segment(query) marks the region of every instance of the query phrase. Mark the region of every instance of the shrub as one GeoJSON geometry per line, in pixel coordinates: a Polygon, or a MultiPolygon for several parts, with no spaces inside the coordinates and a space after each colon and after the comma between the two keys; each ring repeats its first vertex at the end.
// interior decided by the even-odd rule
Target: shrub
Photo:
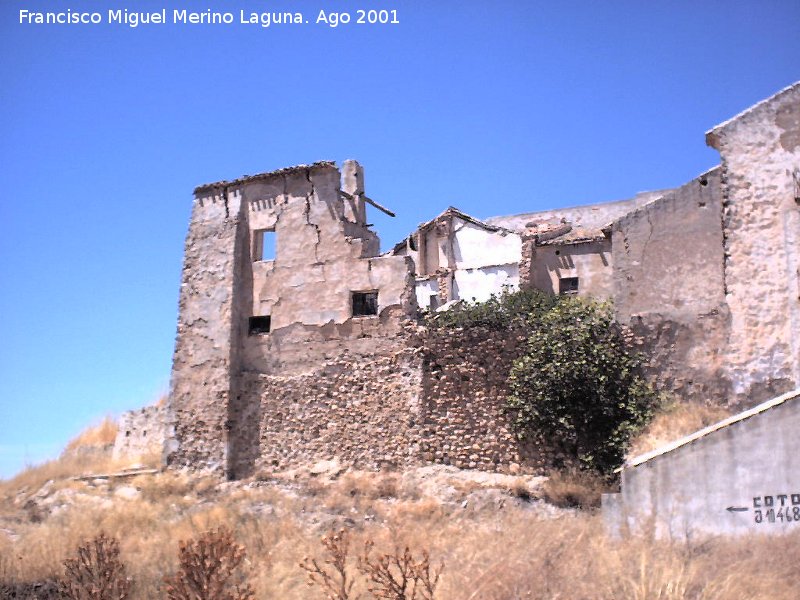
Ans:
{"type": "Polygon", "coordinates": [[[60,585],[62,595],[71,600],[124,600],[130,596],[131,581],[126,577],[124,564],[120,560],[119,542],[115,539],[101,534],[77,548],[77,556],[64,561],[65,574],[60,585]]]}
{"type": "Polygon", "coordinates": [[[371,553],[373,546],[372,541],[367,541],[363,555],[359,557],[359,569],[369,580],[369,591],[377,598],[388,600],[434,600],[435,592],[444,564],[432,565],[427,550],[423,550],[419,559],[415,559],[408,546],[402,552],[397,548],[394,552],[373,557],[371,553]]]}
{"type": "Polygon", "coordinates": [[[306,557],[300,565],[308,574],[308,586],[317,585],[323,589],[326,600],[349,600],[354,582],[350,576],[347,568],[350,540],[350,534],[346,529],[322,537],[321,542],[325,549],[327,557],[323,561],[324,566],[320,566],[317,560],[306,557]]]}
{"type": "Polygon", "coordinates": [[[515,414],[515,426],[521,439],[535,434],[560,449],[563,456],[577,460],[580,465],[606,474],[621,464],[630,436],[640,429],[650,416],[656,396],[638,373],[641,360],[626,349],[620,330],[613,321],[610,305],[580,298],[562,297],[543,313],[532,328],[525,351],[513,364],[509,378],[509,406],[515,414]]]}
{"type": "Polygon", "coordinates": [[[462,302],[443,312],[426,315],[426,323],[430,328],[485,327],[490,329],[503,330],[508,329],[515,325],[524,325],[535,326],[544,314],[558,303],[558,297],[536,290],[511,291],[506,289],[498,295],[493,294],[486,302],[462,302]]]}
{"type": "MultiPolygon", "coordinates": [[[[387,600],[434,600],[436,591],[443,565],[432,565],[428,551],[423,549],[420,557],[416,559],[408,546],[402,551],[396,548],[393,552],[376,556],[372,554],[374,543],[369,539],[365,542],[364,553],[358,557],[357,563],[358,571],[366,578],[368,591],[372,597],[387,600]]],[[[308,585],[321,587],[327,600],[347,600],[361,595],[352,595],[355,582],[347,567],[351,537],[347,529],[324,536],[321,541],[325,549],[326,557],[321,566],[317,560],[306,557],[300,565],[308,574],[308,585]]]]}
{"type": "Polygon", "coordinates": [[[184,541],[180,542],[179,570],[175,575],[165,578],[165,588],[168,600],[250,600],[256,597],[248,584],[241,581],[236,572],[244,560],[246,555],[244,547],[235,543],[231,531],[223,526],[218,529],[203,533],[195,540],[184,541]]]}

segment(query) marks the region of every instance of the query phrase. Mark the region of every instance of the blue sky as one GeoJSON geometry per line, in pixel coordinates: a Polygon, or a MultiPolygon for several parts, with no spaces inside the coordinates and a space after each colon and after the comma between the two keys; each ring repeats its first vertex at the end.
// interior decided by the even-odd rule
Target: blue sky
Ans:
{"type": "Polygon", "coordinates": [[[625,198],[639,191],[677,186],[718,163],[718,154],[704,144],[704,131],[800,78],[800,4],[796,0],[739,2],[424,2],[274,1],[39,1],[3,0],[0,4],[0,183],[5,193],[0,205],[0,477],[8,477],[25,464],[51,457],[89,422],[152,402],[168,386],[183,246],[194,185],[318,160],[356,158],[365,166],[367,193],[399,214],[394,220],[372,210],[371,217],[386,248],[451,204],[479,217],[625,198]],[[106,18],[108,9],[228,11],[236,16],[232,25],[20,25],[21,8],[33,11],[98,11],[106,18]],[[357,8],[397,9],[398,25],[314,24],[320,10],[356,13],[357,8]],[[262,26],[238,24],[239,11],[301,11],[308,24],[262,26]]]}

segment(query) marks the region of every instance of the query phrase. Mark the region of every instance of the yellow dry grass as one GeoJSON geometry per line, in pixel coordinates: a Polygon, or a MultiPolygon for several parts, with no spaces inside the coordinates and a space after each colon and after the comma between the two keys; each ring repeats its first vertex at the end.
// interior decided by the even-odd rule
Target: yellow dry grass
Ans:
{"type": "Polygon", "coordinates": [[[114,443],[118,430],[118,426],[115,420],[109,416],[105,416],[100,422],[87,428],[73,439],[69,441],[66,447],[67,452],[78,450],[80,448],[100,446],[106,446],[114,443]]]}
{"type": "MultiPolygon", "coordinates": [[[[735,600],[765,598],[787,600],[800,598],[800,578],[795,574],[800,556],[800,531],[782,537],[709,540],[682,545],[630,537],[619,543],[606,539],[599,514],[589,511],[566,511],[557,519],[544,519],[527,503],[513,498],[520,493],[510,489],[506,506],[501,510],[466,511],[458,503],[448,505],[400,484],[397,474],[347,474],[332,482],[322,479],[275,481],[245,487],[171,472],[99,483],[74,481],[65,491],[72,494],[71,502],[47,514],[38,522],[16,521],[10,526],[20,538],[12,543],[0,533],[0,581],[39,581],[60,575],[63,561],[80,543],[102,531],[120,540],[121,556],[135,582],[134,599],[159,598],[162,578],[176,569],[179,542],[221,525],[230,528],[247,551],[246,570],[258,597],[291,600],[323,600],[321,589],[307,586],[307,574],[298,566],[305,556],[325,559],[319,538],[326,531],[346,526],[354,536],[348,567],[357,579],[356,556],[368,538],[374,540],[377,553],[407,546],[416,554],[427,548],[433,560],[446,564],[436,596],[440,600],[515,600],[519,599],[622,600],[735,600]],[[132,488],[139,491],[133,498],[120,494],[132,488]]],[[[353,589],[368,597],[363,579],[353,589]]]]}
{"type": "Polygon", "coordinates": [[[730,416],[730,411],[721,407],[690,403],[675,403],[666,407],[662,412],[658,413],[638,437],[633,440],[628,451],[628,456],[632,457],[649,452],[724,419],[730,416]]]}

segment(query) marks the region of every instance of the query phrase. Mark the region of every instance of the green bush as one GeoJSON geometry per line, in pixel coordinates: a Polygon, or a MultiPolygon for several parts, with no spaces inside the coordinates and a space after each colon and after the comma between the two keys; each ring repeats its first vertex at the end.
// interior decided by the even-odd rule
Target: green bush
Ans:
{"type": "Polygon", "coordinates": [[[580,465],[606,474],[621,464],[631,435],[643,426],[650,416],[655,402],[655,394],[639,374],[640,358],[626,349],[620,330],[614,322],[610,305],[574,297],[561,297],[532,324],[526,350],[513,364],[509,378],[508,404],[515,416],[518,437],[539,436],[550,446],[556,445],[567,457],[577,459],[580,465]]]}
{"type": "Polygon", "coordinates": [[[536,290],[510,291],[506,289],[499,295],[492,295],[486,302],[462,302],[443,312],[426,314],[426,324],[432,328],[456,328],[485,327],[491,329],[504,330],[516,325],[535,326],[546,312],[558,303],[558,297],[536,290]]]}

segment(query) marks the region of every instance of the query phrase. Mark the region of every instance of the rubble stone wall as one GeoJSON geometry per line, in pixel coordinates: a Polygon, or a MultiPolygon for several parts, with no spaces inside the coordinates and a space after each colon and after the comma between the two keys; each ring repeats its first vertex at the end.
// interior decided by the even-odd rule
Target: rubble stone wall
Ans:
{"type": "Polygon", "coordinates": [[[526,338],[524,332],[511,333],[481,329],[428,331],[408,324],[403,335],[398,335],[391,346],[384,340],[383,351],[377,354],[344,351],[307,372],[284,375],[248,371],[242,375],[241,394],[253,400],[235,420],[242,427],[235,435],[252,440],[257,434],[258,442],[236,456],[230,471],[242,477],[262,469],[279,469],[337,458],[345,464],[373,468],[435,463],[506,472],[541,472],[549,463],[547,454],[532,443],[520,443],[512,431],[511,416],[504,411],[508,373],[526,338]]]}
{"type": "Polygon", "coordinates": [[[318,370],[308,374],[288,376],[248,373],[245,377],[244,392],[255,401],[249,419],[259,427],[259,441],[250,458],[257,468],[282,468],[305,463],[337,458],[344,463],[366,468],[412,464],[419,461],[418,443],[420,424],[420,362],[418,353],[412,349],[400,347],[392,354],[365,359],[343,355],[322,365],[318,370]]]}
{"type": "Polygon", "coordinates": [[[513,416],[505,411],[506,397],[508,392],[507,381],[512,364],[524,349],[527,338],[525,331],[500,331],[481,328],[463,329],[431,329],[422,337],[423,365],[422,383],[424,394],[423,408],[424,424],[421,448],[425,462],[448,464],[460,467],[505,472],[521,470],[528,472],[541,472],[548,464],[547,453],[532,442],[521,443],[516,437],[512,428],[513,416]]]}

